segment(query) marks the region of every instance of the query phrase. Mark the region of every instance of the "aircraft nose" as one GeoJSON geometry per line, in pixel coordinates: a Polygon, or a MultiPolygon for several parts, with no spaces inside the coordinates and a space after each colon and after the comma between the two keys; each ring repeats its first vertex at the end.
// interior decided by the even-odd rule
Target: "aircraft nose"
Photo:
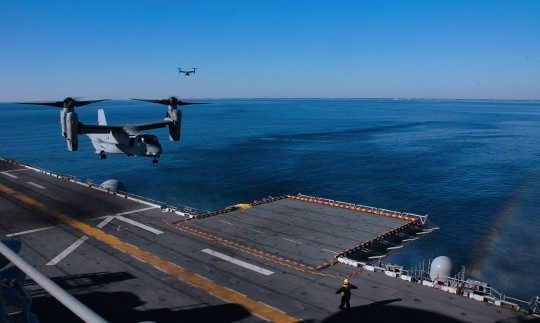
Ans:
{"type": "Polygon", "coordinates": [[[154,156],[158,156],[162,153],[162,149],[161,146],[153,145],[147,145],[147,155],[154,156]]]}

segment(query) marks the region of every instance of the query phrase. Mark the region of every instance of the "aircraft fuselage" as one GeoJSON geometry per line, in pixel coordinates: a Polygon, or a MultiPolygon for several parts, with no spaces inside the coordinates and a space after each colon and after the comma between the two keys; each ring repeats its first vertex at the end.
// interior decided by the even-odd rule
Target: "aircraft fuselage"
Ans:
{"type": "Polygon", "coordinates": [[[93,145],[97,154],[102,154],[106,153],[115,154],[126,154],[130,156],[134,155],[146,157],[152,157],[156,158],[160,156],[162,152],[162,148],[157,137],[153,135],[143,134],[130,135],[126,133],[115,133],[111,132],[107,134],[87,134],[93,145]]]}

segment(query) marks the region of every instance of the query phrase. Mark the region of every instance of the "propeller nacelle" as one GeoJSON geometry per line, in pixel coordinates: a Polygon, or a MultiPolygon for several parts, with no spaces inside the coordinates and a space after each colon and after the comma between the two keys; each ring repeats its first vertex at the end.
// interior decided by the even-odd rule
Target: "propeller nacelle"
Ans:
{"type": "Polygon", "coordinates": [[[180,140],[181,132],[181,124],[182,114],[181,110],[177,109],[177,105],[169,105],[168,109],[166,113],[166,117],[172,120],[174,122],[168,126],[169,132],[169,137],[171,141],[178,141],[180,140]]]}
{"type": "Polygon", "coordinates": [[[81,125],[78,120],[78,116],[74,108],[77,107],[81,107],[92,103],[99,102],[103,100],[79,101],[67,96],[63,101],[43,102],[27,102],[21,104],[27,104],[48,106],[62,108],[60,115],[60,121],[62,134],[66,139],[68,151],[76,151],[78,148],[78,136],[81,125]]]}
{"type": "Polygon", "coordinates": [[[76,100],[70,97],[68,97],[63,100],[63,108],[60,112],[60,120],[62,131],[62,135],[66,138],[67,148],[70,151],[78,151],[78,141],[79,127],[78,116],[74,109],[76,106],[76,100]]]}
{"type": "Polygon", "coordinates": [[[174,122],[168,126],[169,133],[169,137],[171,141],[179,141],[181,136],[181,122],[182,114],[181,110],[178,110],[178,105],[182,103],[177,97],[171,96],[168,100],[169,102],[167,111],[165,116],[174,122]]]}
{"type": "Polygon", "coordinates": [[[181,136],[181,122],[182,114],[181,110],[178,110],[179,101],[177,97],[171,96],[168,100],[168,108],[165,117],[170,119],[174,122],[168,126],[169,133],[169,137],[171,141],[179,141],[181,136]]]}
{"type": "Polygon", "coordinates": [[[62,130],[62,134],[66,139],[67,147],[69,151],[77,151],[78,147],[78,141],[79,127],[78,116],[71,105],[67,107],[62,109],[60,113],[60,119],[62,130]]]}
{"type": "Polygon", "coordinates": [[[181,124],[182,114],[178,107],[179,106],[198,104],[206,104],[204,103],[196,103],[180,101],[177,97],[172,96],[167,99],[132,99],[135,100],[154,103],[165,105],[168,105],[168,108],[165,117],[173,121],[168,127],[170,140],[175,141],[179,141],[181,134],[181,124]]]}

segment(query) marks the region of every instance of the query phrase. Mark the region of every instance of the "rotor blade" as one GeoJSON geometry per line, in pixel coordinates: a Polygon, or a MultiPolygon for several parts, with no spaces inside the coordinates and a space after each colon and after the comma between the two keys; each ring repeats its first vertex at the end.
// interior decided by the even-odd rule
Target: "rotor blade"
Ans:
{"type": "Polygon", "coordinates": [[[147,102],[160,104],[167,105],[171,102],[170,101],[169,99],[143,99],[129,98],[133,100],[134,100],[147,102]]]}
{"type": "MultiPolygon", "coordinates": [[[[164,105],[168,105],[171,104],[171,99],[140,99],[130,98],[133,100],[142,101],[147,102],[160,104],[164,105]]],[[[206,104],[208,103],[203,103],[187,102],[178,100],[176,104],[179,106],[187,105],[202,104],[206,104]]]]}
{"type": "Polygon", "coordinates": [[[48,106],[55,107],[63,107],[64,103],[63,101],[57,101],[55,102],[16,102],[16,104],[36,105],[48,106]]]}
{"type": "Polygon", "coordinates": [[[99,100],[95,100],[79,101],[75,101],[75,106],[78,107],[84,106],[90,104],[103,101],[110,100],[108,99],[101,99],[99,100]]]}
{"type": "Polygon", "coordinates": [[[178,104],[179,106],[184,105],[194,105],[207,104],[209,103],[203,102],[192,102],[178,101],[178,104]]]}
{"type": "MultiPolygon", "coordinates": [[[[18,104],[39,105],[63,108],[65,103],[64,101],[54,101],[52,102],[17,102],[17,105],[18,104]]],[[[79,107],[84,106],[89,104],[109,100],[107,99],[103,99],[101,100],[97,100],[79,101],[73,100],[74,103],[74,107],[79,107]]]]}

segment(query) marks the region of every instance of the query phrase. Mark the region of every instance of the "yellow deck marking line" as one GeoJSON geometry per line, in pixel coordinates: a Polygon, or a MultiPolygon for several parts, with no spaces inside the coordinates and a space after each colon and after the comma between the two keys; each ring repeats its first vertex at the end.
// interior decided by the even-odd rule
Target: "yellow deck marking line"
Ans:
{"type": "Polygon", "coordinates": [[[87,224],[78,220],[72,218],[58,211],[50,209],[45,205],[24,194],[4,185],[0,184],[0,191],[10,195],[15,198],[39,210],[49,214],[90,236],[121,251],[126,253],[139,260],[147,263],[193,286],[201,289],[226,302],[240,304],[250,312],[258,316],[271,321],[280,322],[298,322],[300,320],[264,303],[249,298],[238,292],[223,286],[221,286],[209,279],[194,273],[188,271],[182,267],[164,260],[157,256],[136,247],[87,224]]]}

